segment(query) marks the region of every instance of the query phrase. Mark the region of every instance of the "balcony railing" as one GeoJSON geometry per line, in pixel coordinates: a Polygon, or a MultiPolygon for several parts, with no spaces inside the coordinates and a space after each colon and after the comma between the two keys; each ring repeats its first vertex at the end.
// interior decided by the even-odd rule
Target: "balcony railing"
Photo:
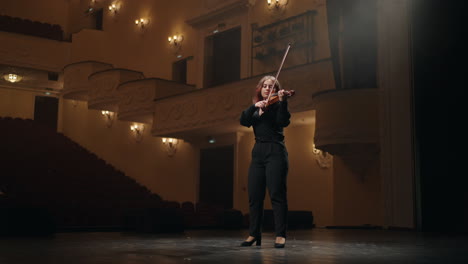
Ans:
{"type": "MultiPolygon", "coordinates": [[[[178,95],[162,98],[155,100],[152,132],[153,136],[162,136],[173,137],[188,140],[208,135],[230,133],[242,130],[239,121],[240,113],[252,104],[252,96],[261,75],[236,82],[210,88],[200,89],[178,95]]],[[[334,88],[331,60],[326,60],[316,63],[312,63],[287,69],[283,72],[280,81],[284,89],[296,91],[296,95],[290,99],[289,106],[291,113],[313,110],[312,95],[317,92],[334,88]]]]}
{"type": "Polygon", "coordinates": [[[55,25],[33,21],[26,19],[19,18],[2,15],[0,15],[0,31],[6,31],[6,32],[22,34],[44,38],[60,41],[64,40],[63,39],[63,31],[59,25],[55,25]]]}

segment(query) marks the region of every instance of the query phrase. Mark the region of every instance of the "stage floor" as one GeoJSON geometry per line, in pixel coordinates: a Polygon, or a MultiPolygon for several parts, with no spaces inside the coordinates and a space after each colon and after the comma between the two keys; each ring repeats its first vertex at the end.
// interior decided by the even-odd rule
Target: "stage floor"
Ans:
{"type": "Polygon", "coordinates": [[[219,263],[226,264],[237,263],[241,264],[262,263],[315,263],[430,263],[468,263],[468,236],[430,233],[422,233],[410,231],[327,229],[316,228],[305,230],[289,230],[286,248],[280,249],[273,248],[274,234],[265,231],[261,246],[242,247],[238,246],[248,234],[248,230],[188,230],[184,233],[172,234],[153,234],[105,232],[58,233],[48,238],[0,238],[0,264],[73,264],[77,263],[96,264],[180,263],[219,263]]]}

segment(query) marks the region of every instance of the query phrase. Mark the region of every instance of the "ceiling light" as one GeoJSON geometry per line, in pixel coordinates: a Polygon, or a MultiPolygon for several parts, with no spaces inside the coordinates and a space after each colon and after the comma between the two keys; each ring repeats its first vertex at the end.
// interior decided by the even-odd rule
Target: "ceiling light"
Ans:
{"type": "Polygon", "coordinates": [[[16,74],[10,73],[8,74],[4,74],[4,76],[3,76],[5,80],[9,82],[14,83],[18,82],[22,80],[22,76],[16,74]]]}

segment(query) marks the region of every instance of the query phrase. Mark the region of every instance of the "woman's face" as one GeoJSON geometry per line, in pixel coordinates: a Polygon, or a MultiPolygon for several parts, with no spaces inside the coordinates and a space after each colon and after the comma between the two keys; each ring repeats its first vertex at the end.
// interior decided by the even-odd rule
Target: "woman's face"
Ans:
{"type": "MultiPolygon", "coordinates": [[[[268,79],[263,82],[263,83],[261,91],[261,94],[263,98],[264,99],[268,98],[269,95],[271,90],[273,90],[274,82],[273,80],[269,79],[268,79]]],[[[274,92],[275,91],[271,92],[274,93],[274,92]]]]}

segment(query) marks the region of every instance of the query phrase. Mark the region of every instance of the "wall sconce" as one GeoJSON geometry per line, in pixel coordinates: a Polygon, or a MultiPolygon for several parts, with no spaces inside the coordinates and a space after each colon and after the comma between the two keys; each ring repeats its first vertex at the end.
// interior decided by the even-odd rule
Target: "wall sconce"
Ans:
{"type": "Polygon", "coordinates": [[[318,164],[321,168],[330,168],[332,161],[332,155],[329,154],[329,153],[316,148],[314,143],[312,146],[312,151],[315,157],[318,164]]]}
{"type": "Polygon", "coordinates": [[[130,126],[131,131],[135,134],[135,138],[137,142],[140,142],[142,138],[143,134],[144,126],[143,124],[134,124],[130,126]]]}
{"type": "Polygon", "coordinates": [[[179,144],[179,140],[175,138],[162,138],[162,142],[165,147],[168,154],[168,156],[172,156],[176,153],[178,142],[179,144]]]}
{"type": "Polygon", "coordinates": [[[135,23],[138,27],[139,25],[141,29],[144,29],[146,25],[147,26],[149,22],[149,19],[141,18],[140,19],[136,19],[135,22],[135,23]]]}
{"type": "Polygon", "coordinates": [[[177,34],[168,37],[168,41],[170,45],[174,50],[174,53],[177,58],[181,58],[182,57],[181,50],[182,44],[181,44],[184,39],[183,35],[177,34]]]}
{"type": "Polygon", "coordinates": [[[176,47],[180,47],[183,40],[184,39],[182,35],[172,35],[174,36],[169,36],[168,39],[169,43],[174,46],[176,47]]]}
{"type": "Polygon", "coordinates": [[[108,6],[109,11],[114,13],[115,15],[120,7],[120,5],[116,3],[112,3],[112,4],[108,6]]]}
{"type": "Polygon", "coordinates": [[[105,118],[106,122],[106,126],[109,127],[111,127],[114,119],[115,114],[114,112],[106,111],[101,111],[101,113],[105,118]]]}
{"type": "Polygon", "coordinates": [[[14,83],[18,82],[22,80],[22,76],[12,73],[7,73],[9,74],[4,74],[3,77],[6,81],[13,83],[14,83]]]}
{"type": "Polygon", "coordinates": [[[271,14],[276,18],[281,15],[285,12],[285,7],[288,3],[288,0],[267,0],[268,8],[272,13],[271,14]]]}
{"type": "Polygon", "coordinates": [[[267,0],[267,3],[270,8],[278,8],[276,9],[283,7],[288,4],[288,0],[267,0]]]}

